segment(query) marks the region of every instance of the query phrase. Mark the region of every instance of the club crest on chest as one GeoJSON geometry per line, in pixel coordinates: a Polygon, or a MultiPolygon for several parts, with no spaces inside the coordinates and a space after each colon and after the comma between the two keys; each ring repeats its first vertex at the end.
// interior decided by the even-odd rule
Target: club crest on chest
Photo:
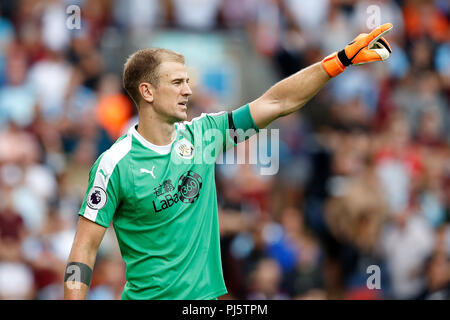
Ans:
{"type": "Polygon", "coordinates": [[[174,149],[177,155],[184,159],[191,159],[194,155],[194,147],[191,142],[184,138],[175,143],[177,144],[175,144],[174,148],[176,149],[174,149]]]}

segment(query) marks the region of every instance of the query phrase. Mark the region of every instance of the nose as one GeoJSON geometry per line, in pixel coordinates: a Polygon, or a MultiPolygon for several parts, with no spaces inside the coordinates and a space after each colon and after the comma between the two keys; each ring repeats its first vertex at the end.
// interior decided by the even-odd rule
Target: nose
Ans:
{"type": "Polygon", "coordinates": [[[182,91],[182,95],[184,96],[188,96],[192,95],[192,91],[188,83],[186,82],[183,87],[182,91]]]}

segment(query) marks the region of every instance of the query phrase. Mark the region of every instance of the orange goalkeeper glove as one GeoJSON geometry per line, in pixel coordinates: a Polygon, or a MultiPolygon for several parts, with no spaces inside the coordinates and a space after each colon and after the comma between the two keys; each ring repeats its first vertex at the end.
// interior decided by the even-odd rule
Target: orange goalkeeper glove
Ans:
{"type": "Polygon", "coordinates": [[[355,65],[359,65],[371,62],[385,60],[389,57],[392,51],[390,45],[382,36],[389,32],[393,26],[391,23],[387,23],[375,29],[369,34],[363,33],[359,35],[341,51],[333,53],[322,60],[322,65],[323,67],[330,77],[335,77],[344,71],[346,67],[353,64],[355,65]]]}

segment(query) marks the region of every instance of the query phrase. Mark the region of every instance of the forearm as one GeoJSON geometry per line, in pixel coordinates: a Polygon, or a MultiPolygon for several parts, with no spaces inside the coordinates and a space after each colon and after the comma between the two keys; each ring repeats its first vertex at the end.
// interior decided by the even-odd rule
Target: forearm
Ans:
{"type": "Polygon", "coordinates": [[[95,262],[96,252],[93,248],[80,246],[75,244],[70,254],[67,265],[64,286],[64,299],[69,300],[81,300],[85,299],[89,288],[90,278],[95,262]],[[77,263],[77,265],[70,264],[72,263],[77,263]],[[89,281],[85,280],[89,277],[89,281]]]}
{"type": "Polygon", "coordinates": [[[250,105],[252,115],[259,128],[263,128],[278,117],[285,116],[298,110],[308,102],[331,78],[324,70],[320,62],[318,62],[280,81],[273,86],[262,96],[250,105]],[[272,106],[272,107],[259,108],[256,112],[252,108],[257,108],[259,105],[272,106]]]}
{"type": "Polygon", "coordinates": [[[308,102],[331,78],[324,70],[319,62],[304,69],[281,81],[272,87],[268,92],[268,94],[280,100],[281,110],[280,116],[284,116],[298,110],[308,102]]]}
{"type": "Polygon", "coordinates": [[[86,295],[87,294],[98,249],[106,230],[106,228],[91,221],[81,216],[78,221],[77,229],[75,237],[69,257],[64,278],[64,299],[85,299],[86,295]]]}

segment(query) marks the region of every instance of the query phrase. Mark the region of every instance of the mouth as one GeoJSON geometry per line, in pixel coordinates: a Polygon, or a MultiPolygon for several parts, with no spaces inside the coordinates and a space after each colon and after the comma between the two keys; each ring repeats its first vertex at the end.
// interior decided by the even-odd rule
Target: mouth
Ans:
{"type": "Polygon", "coordinates": [[[180,102],[179,101],[178,106],[180,106],[184,109],[187,109],[187,101],[183,101],[185,102],[180,102]]]}

